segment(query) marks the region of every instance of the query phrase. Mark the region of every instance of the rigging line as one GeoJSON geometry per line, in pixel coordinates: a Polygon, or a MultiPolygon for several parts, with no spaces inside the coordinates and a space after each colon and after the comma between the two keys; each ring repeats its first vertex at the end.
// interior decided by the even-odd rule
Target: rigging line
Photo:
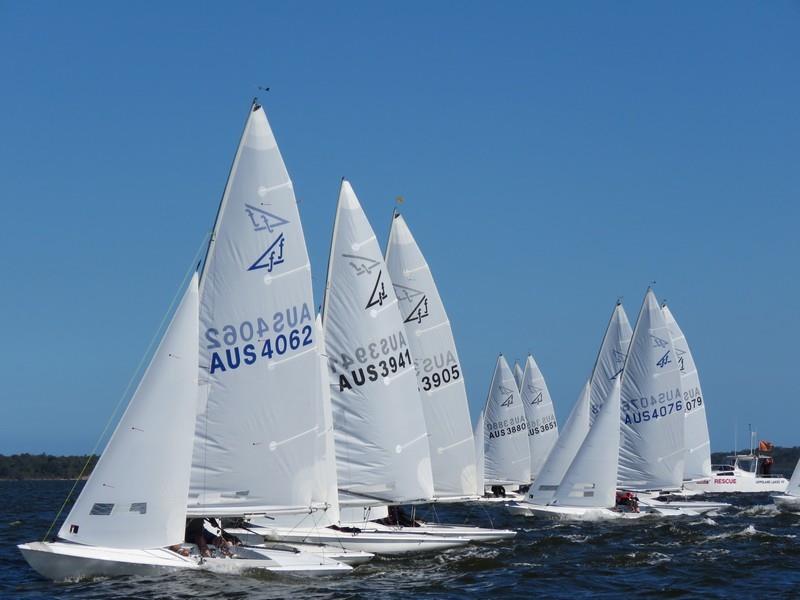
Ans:
{"type": "Polygon", "coordinates": [[[197,271],[195,267],[202,251],[206,244],[211,232],[207,232],[203,237],[196,251],[188,269],[182,278],[181,283],[173,297],[154,334],[112,412],[86,461],[44,536],[43,541],[47,541],[55,525],[69,501],[106,435],[120,408],[138,377],[146,361],[150,357],[156,342],[161,338],[163,329],[167,320],[173,313],[176,304],[181,297],[192,274],[197,271]]]}

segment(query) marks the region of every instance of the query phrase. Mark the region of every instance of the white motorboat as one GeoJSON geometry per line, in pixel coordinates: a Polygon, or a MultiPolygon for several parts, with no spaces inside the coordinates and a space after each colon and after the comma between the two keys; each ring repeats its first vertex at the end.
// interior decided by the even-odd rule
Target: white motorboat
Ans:
{"type": "Polygon", "coordinates": [[[730,456],[731,464],[725,465],[712,465],[712,475],[683,483],[684,487],[689,490],[705,493],[746,493],[785,492],[790,482],[781,474],[764,474],[763,469],[764,463],[771,457],[755,453],[750,454],[739,454],[730,456]]]}

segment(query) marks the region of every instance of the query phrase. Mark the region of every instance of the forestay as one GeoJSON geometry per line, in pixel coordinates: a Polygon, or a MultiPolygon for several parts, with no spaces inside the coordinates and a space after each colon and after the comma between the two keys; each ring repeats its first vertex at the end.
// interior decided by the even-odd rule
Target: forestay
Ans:
{"type": "Polygon", "coordinates": [[[402,503],[431,499],[434,494],[427,434],[412,356],[395,293],[374,233],[349,183],[343,180],[340,192],[328,268],[328,279],[323,312],[326,350],[331,368],[332,400],[339,489],[350,497],[339,497],[342,502],[364,504],[368,500],[390,503],[402,503]]]}
{"type": "Polygon", "coordinates": [[[463,375],[449,320],[429,267],[403,217],[397,213],[393,219],[386,254],[386,265],[398,302],[416,372],[428,434],[435,495],[437,499],[472,496],[476,487],[474,441],[463,375]]]}
{"type": "Polygon", "coordinates": [[[618,301],[615,307],[605,333],[591,376],[591,409],[590,424],[594,425],[594,420],[604,399],[608,397],[613,383],[622,371],[632,334],[632,330],[627,316],[621,303],[618,301]]]}
{"type": "Polygon", "coordinates": [[[639,315],[623,370],[621,395],[622,442],[620,450],[619,484],[624,489],[657,489],[678,488],[682,484],[684,465],[684,437],[685,403],[682,398],[679,366],[665,319],[652,290],[648,289],[639,315]]]}
{"type": "Polygon", "coordinates": [[[614,378],[608,396],[602,404],[594,424],[590,429],[558,488],[551,504],[563,506],[602,508],[610,508],[615,506],[620,434],[620,378],[614,378]]]}
{"type": "Polygon", "coordinates": [[[484,477],[486,485],[503,484],[528,484],[530,480],[530,454],[526,431],[527,426],[524,411],[517,386],[512,373],[504,357],[500,355],[497,361],[484,413],[484,477]]]}
{"type": "Polygon", "coordinates": [[[589,402],[590,392],[590,384],[587,380],[555,443],[530,489],[526,502],[541,505],[546,505],[552,500],[566,472],[578,451],[589,430],[590,408],[589,402]]]}
{"type": "Polygon", "coordinates": [[[151,549],[165,547],[182,541],[184,537],[186,496],[188,492],[197,394],[198,330],[198,278],[194,275],[165,333],[108,444],[59,532],[59,538],[85,545],[130,549],[151,549]]]}
{"type": "Polygon", "coordinates": [[[522,401],[525,411],[531,460],[531,479],[535,480],[558,437],[558,427],[553,405],[549,391],[543,375],[534,358],[528,354],[520,386],[522,401]]]}
{"type": "Polygon", "coordinates": [[[223,196],[200,284],[200,395],[189,507],[190,514],[234,515],[251,513],[307,510],[311,506],[316,446],[319,439],[320,365],[314,326],[313,299],[310,266],[293,188],[263,108],[254,104],[247,121],[223,196]]]}
{"type": "Polygon", "coordinates": [[[708,429],[705,398],[702,393],[698,373],[691,350],[683,333],[667,305],[663,304],[662,310],[670,333],[681,375],[681,385],[685,414],[685,442],[686,452],[683,479],[690,479],[702,478],[711,476],[710,442],[708,429]]]}

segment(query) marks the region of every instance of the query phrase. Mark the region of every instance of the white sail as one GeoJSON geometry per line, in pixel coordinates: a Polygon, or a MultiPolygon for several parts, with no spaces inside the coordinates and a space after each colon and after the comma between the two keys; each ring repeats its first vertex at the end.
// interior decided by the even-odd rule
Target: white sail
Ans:
{"type": "Polygon", "coordinates": [[[514,378],[517,385],[518,389],[522,390],[522,383],[524,375],[524,371],[520,365],[518,360],[515,360],[513,371],[514,378]]]}
{"type": "Polygon", "coordinates": [[[476,493],[479,497],[484,495],[485,487],[484,462],[484,430],[485,426],[484,411],[482,410],[479,415],[474,431],[475,447],[476,473],[476,493]]]}
{"type": "Polygon", "coordinates": [[[789,482],[788,486],[785,493],[792,496],[800,496],[800,460],[798,460],[789,482]]]}
{"type": "Polygon", "coordinates": [[[527,438],[525,413],[513,375],[504,357],[501,354],[498,358],[484,412],[485,417],[484,444],[484,474],[485,484],[526,484],[530,482],[530,452],[527,438]]]}
{"type": "Polygon", "coordinates": [[[535,480],[558,437],[558,427],[553,404],[543,374],[532,356],[528,355],[520,385],[521,397],[525,411],[531,460],[531,479],[535,480]]]}
{"type": "Polygon", "coordinates": [[[566,472],[577,453],[590,428],[590,384],[587,380],[556,441],[538,475],[530,488],[526,502],[541,505],[546,505],[551,501],[566,472]]]}
{"type": "Polygon", "coordinates": [[[403,503],[433,498],[434,493],[427,432],[410,348],[395,294],[375,235],[349,183],[342,181],[332,241],[323,314],[326,350],[331,368],[332,397],[339,489],[350,497],[339,498],[343,502],[364,504],[366,500],[390,503],[403,503]]]}
{"type": "Polygon", "coordinates": [[[317,333],[317,343],[320,350],[320,374],[322,390],[322,396],[319,405],[320,414],[318,418],[323,427],[318,434],[317,457],[312,493],[312,502],[324,505],[326,509],[322,520],[326,525],[338,523],[340,519],[339,508],[337,470],[331,400],[331,392],[328,361],[327,356],[324,352],[324,332],[320,315],[317,315],[315,326],[317,333]]]}
{"type": "Polygon", "coordinates": [[[709,477],[712,473],[710,451],[710,441],[707,420],[705,399],[702,393],[698,373],[691,350],[683,333],[667,305],[665,303],[662,308],[666,322],[670,332],[680,370],[685,416],[685,442],[686,452],[683,479],[693,479],[709,477]]]}
{"type": "Polygon", "coordinates": [[[626,489],[663,489],[680,487],[683,479],[684,459],[684,424],[685,404],[682,398],[679,366],[665,319],[652,290],[648,289],[639,315],[623,370],[621,397],[622,441],[620,451],[619,486],[626,489]]]}
{"type": "Polygon", "coordinates": [[[156,549],[183,541],[197,394],[198,336],[198,278],[194,275],[165,333],[108,444],[59,532],[59,538],[85,545],[132,549],[156,549]]]}
{"type": "Polygon", "coordinates": [[[263,108],[255,104],[249,115],[226,186],[200,283],[200,395],[188,512],[192,514],[233,515],[247,513],[307,510],[311,503],[313,472],[319,431],[320,365],[314,326],[313,299],[310,266],[293,188],[263,108]]]}
{"type": "Polygon", "coordinates": [[[601,406],[599,413],[559,486],[552,504],[564,506],[603,508],[610,508],[615,506],[620,434],[620,377],[613,380],[609,394],[601,406]]]}
{"type": "Polygon", "coordinates": [[[591,376],[591,425],[595,418],[604,399],[608,396],[614,381],[622,371],[632,334],[632,330],[628,319],[621,302],[617,302],[606,330],[591,376]]]}
{"type": "Polygon", "coordinates": [[[386,254],[386,264],[398,301],[416,370],[418,384],[428,433],[435,494],[437,499],[472,496],[476,487],[474,441],[463,375],[449,320],[429,267],[403,217],[397,213],[393,219],[386,254]]]}

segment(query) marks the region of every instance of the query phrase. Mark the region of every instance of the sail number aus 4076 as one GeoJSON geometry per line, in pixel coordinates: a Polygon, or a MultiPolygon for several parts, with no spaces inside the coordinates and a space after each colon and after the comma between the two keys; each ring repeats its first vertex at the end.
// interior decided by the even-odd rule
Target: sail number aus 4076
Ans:
{"type": "Polygon", "coordinates": [[[460,371],[457,364],[443,369],[440,372],[436,372],[429,376],[427,375],[422,377],[421,380],[422,386],[424,391],[429,391],[432,389],[459,379],[460,377],[460,371]]]}

